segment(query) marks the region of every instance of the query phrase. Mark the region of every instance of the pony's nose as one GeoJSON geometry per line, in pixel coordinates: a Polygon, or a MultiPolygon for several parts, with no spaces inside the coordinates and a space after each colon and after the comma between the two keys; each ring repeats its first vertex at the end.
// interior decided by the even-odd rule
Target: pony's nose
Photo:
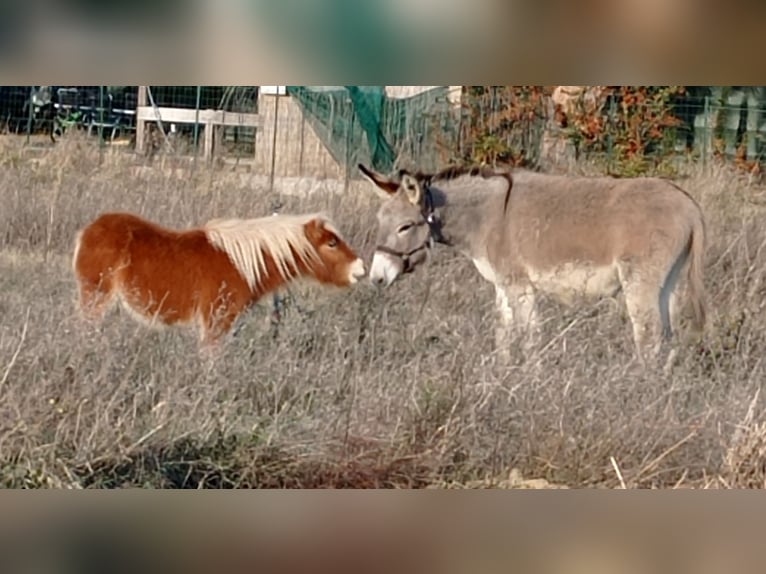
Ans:
{"type": "Polygon", "coordinates": [[[351,282],[356,282],[363,278],[366,274],[365,264],[361,258],[357,258],[351,266],[350,270],[350,274],[351,282]]]}

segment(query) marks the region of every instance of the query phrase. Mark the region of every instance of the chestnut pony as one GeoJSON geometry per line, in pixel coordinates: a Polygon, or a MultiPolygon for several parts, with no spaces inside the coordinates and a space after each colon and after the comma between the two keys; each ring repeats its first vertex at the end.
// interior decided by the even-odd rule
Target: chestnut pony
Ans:
{"type": "Polygon", "coordinates": [[[321,214],[278,215],[252,219],[215,219],[198,228],[186,230],[170,230],[130,213],[105,213],[76,234],[73,267],[78,284],[80,307],[87,319],[101,320],[116,297],[137,320],[158,325],[199,325],[202,348],[212,348],[228,332],[239,315],[266,294],[277,290],[298,279],[312,279],[320,284],[347,287],[357,282],[365,273],[363,262],[341,236],[330,220],[321,214]]]}

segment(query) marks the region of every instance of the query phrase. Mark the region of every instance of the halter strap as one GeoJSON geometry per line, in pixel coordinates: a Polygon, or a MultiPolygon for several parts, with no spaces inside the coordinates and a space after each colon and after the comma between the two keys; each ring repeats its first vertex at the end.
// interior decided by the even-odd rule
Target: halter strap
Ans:
{"type": "Polygon", "coordinates": [[[435,242],[449,245],[449,243],[444,237],[442,233],[442,222],[435,210],[433,203],[433,197],[429,181],[425,185],[425,198],[424,207],[421,212],[426,224],[428,224],[430,232],[430,238],[435,242]]]}

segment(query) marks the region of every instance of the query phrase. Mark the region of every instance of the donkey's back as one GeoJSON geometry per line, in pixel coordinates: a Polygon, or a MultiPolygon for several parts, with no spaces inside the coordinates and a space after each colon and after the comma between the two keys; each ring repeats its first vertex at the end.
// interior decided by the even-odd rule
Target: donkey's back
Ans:
{"type": "Polygon", "coordinates": [[[656,178],[617,179],[604,177],[594,178],[553,176],[524,172],[516,175],[501,230],[491,236],[496,238],[495,257],[500,261],[506,257],[509,264],[540,271],[553,270],[564,265],[612,266],[621,261],[641,261],[646,265],[664,265],[688,247],[694,233],[704,236],[704,221],[700,207],[693,198],[672,182],[656,178]]]}

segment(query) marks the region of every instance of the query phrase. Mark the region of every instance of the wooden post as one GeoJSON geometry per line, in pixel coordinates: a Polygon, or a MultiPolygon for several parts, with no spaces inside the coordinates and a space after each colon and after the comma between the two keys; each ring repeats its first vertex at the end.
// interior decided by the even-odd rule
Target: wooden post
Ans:
{"type": "Polygon", "coordinates": [[[35,87],[30,85],[30,89],[28,99],[28,115],[27,119],[26,140],[26,144],[29,145],[30,141],[31,130],[34,111],[34,103],[35,87]]]}
{"type": "MultiPolygon", "coordinates": [[[[203,137],[203,156],[206,161],[212,159],[219,132],[223,126],[246,127],[260,129],[262,124],[259,114],[225,112],[221,110],[205,109],[207,110],[139,105],[137,108],[136,117],[137,133],[140,125],[142,134],[145,130],[145,123],[150,122],[156,122],[161,121],[172,124],[178,123],[187,124],[197,124],[204,130],[203,137]]],[[[137,136],[137,153],[143,149],[143,136],[137,136]]]]}
{"type": "Polygon", "coordinates": [[[212,122],[207,122],[204,126],[204,142],[203,157],[205,161],[210,161],[212,158],[213,146],[213,142],[215,131],[215,124],[212,122]]]}
{"type": "Polygon", "coordinates": [[[303,176],[303,169],[304,155],[305,141],[306,121],[306,117],[304,113],[301,113],[301,126],[300,137],[299,160],[299,171],[298,176],[301,177],[303,176]]]}
{"type": "MultiPolygon", "coordinates": [[[[135,149],[137,154],[143,154],[145,151],[145,120],[140,119],[137,108],[136,118],[136,140],[135,149]]],[[[147,105],[147,86],[138,86],[137,103],[137,107],[143,107],[147,105]]]]}
{"type": "Polygon", "coordinates": [[[194,156],[193,165],[196,166],[197,160],[199,153],[199,117],[201,97],[201,86],[197,86],[196,95],[195,112],[194,135],[194,156]]]}
{"type": "Polygon", "coordinates": [[[277,135],[278,129],[278,117],[279,103],[281,96],[277,93],[274,97],[274,116],[272,140],[270,175],[270,182],[269,187],[270,191],[273,191],[274,187],[276,156],[277,135]]]}
{"type": "Polygon", "coordinates": [[[104,119],[104,87],[102,84],[99,88],[99,125],[98,129],[99,141],[99,164],[103,163],[104,148],[105,144],[103,135],[104,119]]]}

